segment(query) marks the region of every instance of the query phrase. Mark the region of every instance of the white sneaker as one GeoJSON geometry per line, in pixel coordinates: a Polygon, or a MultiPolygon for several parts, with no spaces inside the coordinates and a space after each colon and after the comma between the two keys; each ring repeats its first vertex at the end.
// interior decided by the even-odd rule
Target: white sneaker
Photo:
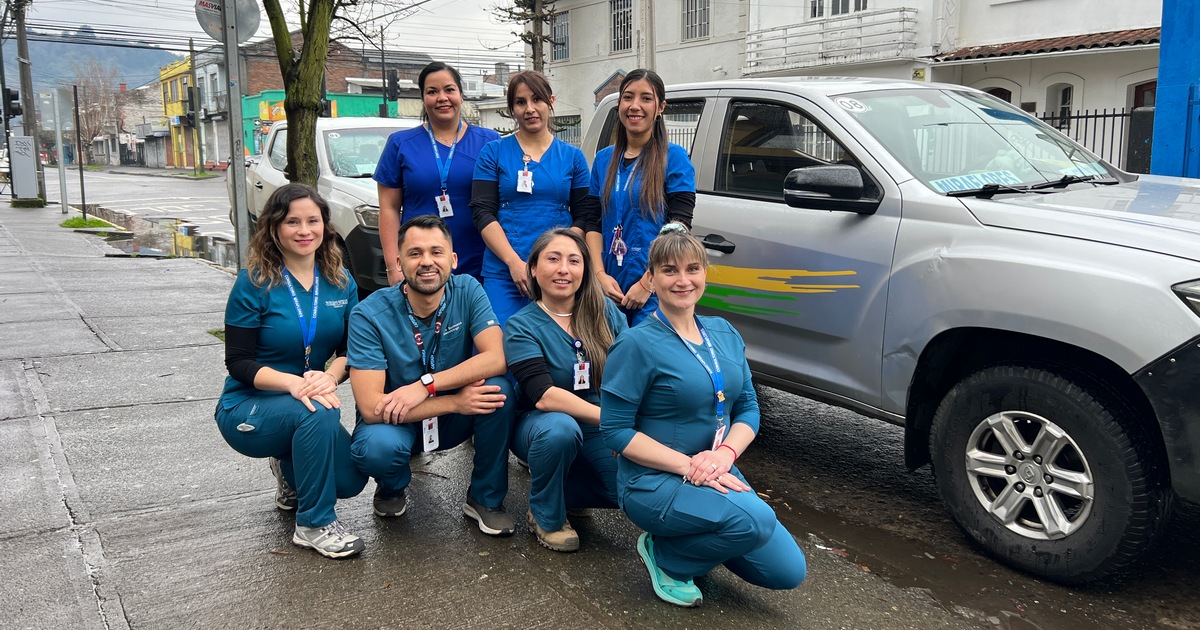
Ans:
{"type": "Polygon", "coordinates": [[[322,555],[331,558],[346,558],[357,554],[364,550],[365,545],[360,538],[348,532],[340,522],[336,520],[325,527],[313,528],[296,525],[292,543],[299,546],[313,549],[322,555]]]}
{"type": "Polygon", "coordinates": [[[285,511],[292,511],[296,510],[298,503],[298,499],[296,490],[290,486],[282,472],[280,462],[276,457],[268,458],[269,466],[276,479],[277,483],[275,498],[275,504],[278,509],[285,511]]]}

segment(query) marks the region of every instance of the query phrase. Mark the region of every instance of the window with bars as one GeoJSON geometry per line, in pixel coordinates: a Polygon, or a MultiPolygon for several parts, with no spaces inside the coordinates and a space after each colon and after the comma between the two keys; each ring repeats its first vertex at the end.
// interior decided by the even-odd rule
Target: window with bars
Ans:
{"type": "Polygon", "coordinates": [[[632,50],[632,0],[610,0],[611,18],[611,29],[610,52],[620,52],[632,50]]]}
{"type": "Polygon", "coordinates": [[[551,54],[551,61],[560,61],[569,59],[570,55],[569,38],[569,12],[562,12],[553,14],[550,25],[553,42],[551,54]]]}
{"type": "Polygon", "coordinates": [[[831,0],[830,9],[830,15],[838,15],[850,13],[852,11],[862,11],[867,9],[868,0],[831,0]]]}
{"type": "Polygon", "coordinates": [[[709,0],[683,0],[683,40],[690,40],[707,38],[709,34],[709,0]]]}

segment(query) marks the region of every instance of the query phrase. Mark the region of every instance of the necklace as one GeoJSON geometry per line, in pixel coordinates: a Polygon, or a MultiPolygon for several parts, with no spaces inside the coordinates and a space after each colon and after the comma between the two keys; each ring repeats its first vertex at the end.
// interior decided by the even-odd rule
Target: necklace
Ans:
{"type": "Polygon", "coordinates": [[[558,313],[550,311],[546,306],[538,299],[537,304],[543,311],[552,316],[563,317],[571,317],[573,313],[558,313]]]}

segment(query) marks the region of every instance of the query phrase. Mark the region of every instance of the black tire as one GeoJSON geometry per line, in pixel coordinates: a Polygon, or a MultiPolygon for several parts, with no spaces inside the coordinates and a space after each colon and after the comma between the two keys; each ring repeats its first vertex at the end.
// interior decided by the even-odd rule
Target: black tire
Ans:
{"type": "Polygon", "coordinates": [[[353,263],[344,240],[338,235],[336,242],[341,252],[343,259],[343,264],[348,274],[356,280],[358,297],[360,302],[370,295],[373,291],[369,289],[365,289],[362,285],[358,283],[358,277],[353,266],[353,263]]]}
{"type": "Polygon", "coordinates": [[[1114,577],[1152,545],[1168,518],[1172,499],[1161,457],[1151,443],[1142,418],[1117,393],[1097,380],[1062,370],[1010,365],[986,368],[967,377],[952,388],[939,405],[931,426],[930,446],[937,485],[951,515],[966,534],[1000,562],[1051,580],[1070,585],[1114,577]],[[1007,449],[999,439],[1005,435],[1012,446],[1007,449]]]}

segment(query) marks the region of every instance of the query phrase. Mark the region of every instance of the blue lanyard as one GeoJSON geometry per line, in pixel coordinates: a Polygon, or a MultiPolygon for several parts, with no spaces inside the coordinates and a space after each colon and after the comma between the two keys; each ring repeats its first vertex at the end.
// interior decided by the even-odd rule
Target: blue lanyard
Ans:
{"type": "Polygon", "coordinates": [[[436,312],[433,334],[433,338],[427,354],[423,336],[420,330],[418,323],[407,296],[407,287],[405,287],[404,300],[408,317],[413,329],[413,335],[416,346],[420,352],[422,367],[426,373],[432,374],[435,370],[436,354],[437,350],[440,346],[440,341],[445,313],[448,302],[448,287],[443,293],[442,299],[436,312]]]}
{"type": "Polygon", "coordinates": [[[675,329],[659,308],[655,308],[655,315],[662,323],[678,336],[681,341],[702,366],[709,375],[713,385],[716,414],[718,429],[724,425],[724,408],[725,396],[723,391],[724,387],[723,377],[715,349],[705,328],[698,318],[693,316],[702,338],[710,354],[713,364],[712,369],[708,366],[692,344],[682,337],[675,329]]]}
{"type": "Polygon", "coordinates": [[[311,347],[315,338],[319,301],[319,271],[314,265],[314,272],[312,289],[313,301],[311,319],[306,321],[296,292],[292,283],[291,275],[285,266],[283,273],[285,282],[297,311],[304,347],[305,372],[310,370],[310,361],[311,347]]]}
{"type": "Polygon", "coordinates": [[[460,119],[456,134],[455,139],[451,146],[447,159],[443,162],[440,157],[440,153],[436,139],[431,128],[431,124],[426,125],[426,129],[431,141],[432,147],[439,170],[441,189],[444,195],[446,193],[449,171],[458,140],[458,134],[462,131],[463,123],[460,119]]]}

